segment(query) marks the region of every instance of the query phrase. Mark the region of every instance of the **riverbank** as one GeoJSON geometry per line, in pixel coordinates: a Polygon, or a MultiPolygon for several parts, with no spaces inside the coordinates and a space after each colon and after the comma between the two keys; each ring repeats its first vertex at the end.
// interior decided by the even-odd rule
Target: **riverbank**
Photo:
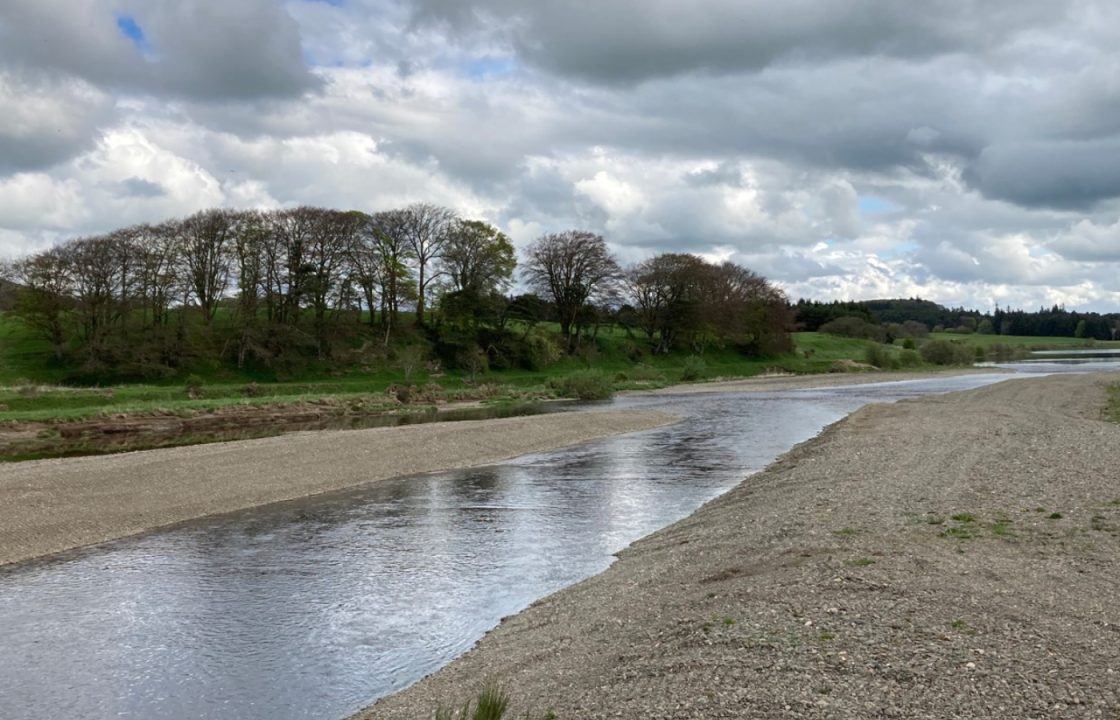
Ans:
{"type": "Polygon", "coordinates": [[[554,711],[556,718],[913,717],[1114,717],[1120,709],[1120,608],[1113,599],[1120,582],[1120,427],[1101,418],[1115,375],[1062,375],[1005,382],[973,391],[864,408],[680,522],[632,545],[608,571],[546,598],[501,624],[467,654],[423,681],[372,706],[361,718],[431,718],[437,706],[461,703],[488,681],[499,681],[513,696],[510,716],[554,711]]]}
{"type": "Polygon", "coordinates": [[[674,416],[655,411],[580,411],[511,418],[358,430],[296,433],[277,437],[93,457],[31,461],[3,466],[0,472],[0,565],[12,563],[156,529],[195,518],[284,501],[394,477],[493,463],[528,453],[548,451],[609,436],[653,428],[676,421],[674,416]]]}
{"type": "Polygon", "coordinates": [[[857,385],[927,379],[938,376],[951,376],[1008,372],[997,368],[954,368],[945,370],[907,371],[871,371],[855,373],[836,373],[805,375],[792,375],[780,374],[710,382],[679,384],[652,390],[629,391],[622,394],[680,395],[733,392],[775,392],[791,390],[840,387],[857,385]]]}

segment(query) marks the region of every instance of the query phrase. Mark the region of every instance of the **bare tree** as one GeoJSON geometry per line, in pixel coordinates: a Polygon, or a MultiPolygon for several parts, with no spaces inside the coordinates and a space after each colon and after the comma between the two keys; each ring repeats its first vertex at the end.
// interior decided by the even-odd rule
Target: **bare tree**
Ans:
{"type": "Polygon", "coordinates": [[[70,294],[72,287],[72,269],[69,255],[64,249],[56,247],[20,260],[4,268],[0,276],[7,278],[20,285],[15,307],[17,312],[29,326],[38,330],[51,344],[56,361],[63,358],[67,342],[66,315],[72,304],[70,294]]]}
{"type": "Polygon", "coordinates": [[[432,281],[439,277],[440,271],[434,267],[434,262],[440,258],[449,237],[455,217],[454,213],[448,209],[427,203],[415,203],[404,210],[404,234],[418,268],[416,315],[417,325],[424,325],[425,300],[428,287],[432,281]]]}
{"type": "Polygon", "coordinates": [[[411,256],[410,246],[407,237],[407,214],[402,209],[375,213],[362,231],[367,237],[366,241],[381,259],[381,317],[386,330],[386,343],[391,329],[397,326],[399,317],[399,307],[409,273],[407,263],[411,256]]]}
{"type": "Polygon", "coordinates": [[[607,248],[605,241],[601,236],[585,231],[570,231],[543,236],[530,246],[526,252],[527,260],[523,273],[526,280],[531,287],[555,305],[562,333],[569,352],[574,351],[575,339],[572,329],[583,306],[590,301],[609,295],[622,272],[607,248]]]}
{"type": "Polygon", "coordinates": [[[187,283],[198,304],[205,324],[210,325],[213,320],[217,307],[229,284],[232,257],[231,248],[234,242],[237,214],[227,210],[212,209],[199,212],[173,225],[180,239],[180,255],[185,267],[187,283]]]}

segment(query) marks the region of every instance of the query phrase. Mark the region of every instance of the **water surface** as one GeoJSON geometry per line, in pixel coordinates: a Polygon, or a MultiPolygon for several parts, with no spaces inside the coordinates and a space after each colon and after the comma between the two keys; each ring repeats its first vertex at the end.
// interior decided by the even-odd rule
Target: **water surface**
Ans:
{"type": "MultiPolygon", "coordinates": [[[[384,481],[350,491],[193,522],[175,529],[70,553],[42,563],[0,571],[0,717],[12,720],[47,718],[269,718],[341,718],[422,677],[463,652],[498,621],[544,595],[605,569],[625,545],[686,515],[826,426],[865,404],[976,387],[1011,377],[1002,373],[813,390],[620,398],[611,406],[664,409],[684,418],[676,425],[480,468],[384,481]]],[[[1030,371],[1069,370],[1070,365],[1030,365],[1030,371]]],[[[1090,362],[1078,369],[1119,366],[1090,362]]]]}

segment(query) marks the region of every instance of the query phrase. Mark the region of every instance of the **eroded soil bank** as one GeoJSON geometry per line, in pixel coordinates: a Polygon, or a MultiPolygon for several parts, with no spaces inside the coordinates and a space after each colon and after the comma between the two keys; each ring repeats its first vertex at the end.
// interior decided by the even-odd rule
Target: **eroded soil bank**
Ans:
{"type": "Polygon", "coordinates": [[[0,565],[134,534],[192,519],[321,493],[392,477],[492,463],[527,453],[541,452],[613,435],[647,429],[674,422],[675,416],[655,411],[618,410],[570,412],[523,417],[358,430],[297,433],[277,437],[93,457],[32,461],[0,466],[0,565]]]}
{"type": "Polygon", "coordinates": [[[631,546],[608,571],[540,601],[493,630],[471,652],[413,687],[375,704],[362,718],[422,718],[474,694],[484,682],[497,680],[514,696],[513,714],[554,712],[557,718],[1117,717],[1120,712],[1120,525],[1120,426],[1102,420],[1102,407],[1114,375],[1069,375],[1011,381],[972,391],[864,408],[688,518],[631,546]]]}

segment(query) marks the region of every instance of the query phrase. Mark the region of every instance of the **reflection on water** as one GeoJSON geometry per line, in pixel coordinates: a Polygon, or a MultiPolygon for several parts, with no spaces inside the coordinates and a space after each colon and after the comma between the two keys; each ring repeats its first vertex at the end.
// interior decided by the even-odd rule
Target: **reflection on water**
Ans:
{"type": "Polygon", "coordinates": [[[832,422],[864,404],[981,386],[1010,376],[993,374],[804,391],[623,398],[615,406],[665,409],[683,416],[681,424],[483,468],[390,480],[356,490],[196,522],[176,529],[73,553],[46,563],[0,571],[0,718],[340,718],[420,678],[469,648],[486,630],[539,597],[607,568],[614,554],[629,543],[684,516],[832,422]]]}

